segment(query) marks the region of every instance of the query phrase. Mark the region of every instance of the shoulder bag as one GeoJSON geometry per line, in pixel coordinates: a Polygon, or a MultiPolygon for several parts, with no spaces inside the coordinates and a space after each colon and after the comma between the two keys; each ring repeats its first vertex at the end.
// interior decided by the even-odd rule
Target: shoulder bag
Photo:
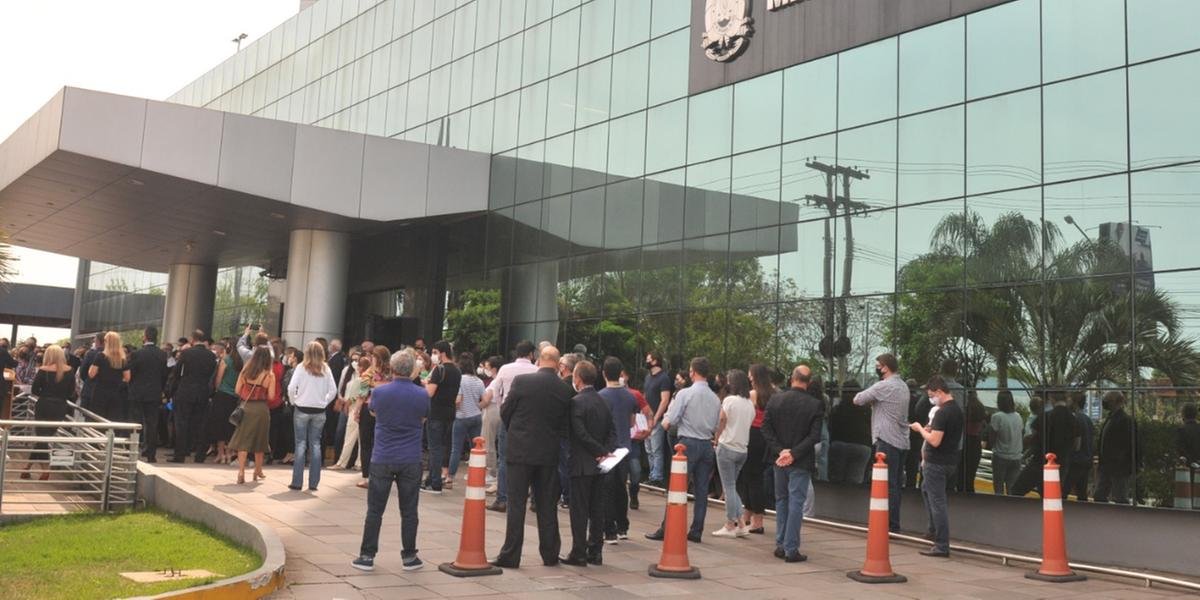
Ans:
{"type": "Polygon", "coordinates": [[[256,388],[260,387],[259,383],[254,383],[251,387],[245,398],[242,398],[237,407],[231,413],[228,420],[230,424],[236,427],[240,426],[244,418],[245,412],[244,408],[246,403],[253,395],[256,388]]]}

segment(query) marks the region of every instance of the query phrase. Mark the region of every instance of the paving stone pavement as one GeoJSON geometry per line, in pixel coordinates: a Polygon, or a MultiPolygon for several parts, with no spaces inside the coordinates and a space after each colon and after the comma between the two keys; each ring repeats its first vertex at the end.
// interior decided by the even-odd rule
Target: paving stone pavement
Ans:
{"type": "MultiPolygon", "coordinates": [[[[689,581],[655,579],[646,575],[647,566],[659,558],[660,544],[641,537],[658,526],[666,500],[658,494],[643,492],[640,511],[631,511],[630,539],[604,548],[604,565],[587,567],[543,567],[537,552],[537,537],[532,512],[528,516],[522,567],[496,576],[460,579],[439,572],[437,564],[454,560],[459,542],[464,482],[440,495],[421,494],[418,547],[425,569],[404,573],[400,559],[399,516],[394,493],[385,515],[375,572],[366,574],[349,566],[357,555],[364,517],[366,490],[355,487],[359,473],[325,469],[318,492],[289,491],[290,467],[267,466],[267,479],[256,484],[235,485],[236,469],[225,465],[160,464],[179,478],[274,527],[286,547],[286,588],[271,597],[281,599],[375,599],[398,600],[465,597],[478,598],[613,600],[646,597],[714,598],[737,596],[738,600],[786,598],[965,598],[1019,600],[1030,598],[1155,598],[1188,595],[1168,588],[1145,588],[1133,581],[1091,576],[1087,582],[1052,584],[1024,579],[1025,567],[1006,567],[995,562],[959,554],[947,560],[920,557],[917,546],[893,542],[890,555],[894,569],[910,579],[906,584],[873,586],[853,582],[844,573],[861,567],[866,549],[864,536],[811,524],[803,526],[801,550],[810,558],[806,563],[787,564],[773,557],[773,522],[768,520],[766,536],[754,535],[744,539],[719,539],[706,534],[703,543],[688,545],[691,564],[701,569],[702,579],[689,581]]],[[[504,537],[504,514],[487,512],[486,538],[488,557],[496,555],[504,537]]],[[[708,512],[707,532],[718,528],[724,509],[713,504],[708,512]]],[[[571,544],[567,511],[558,511],[564,549],[571,544]]]]}

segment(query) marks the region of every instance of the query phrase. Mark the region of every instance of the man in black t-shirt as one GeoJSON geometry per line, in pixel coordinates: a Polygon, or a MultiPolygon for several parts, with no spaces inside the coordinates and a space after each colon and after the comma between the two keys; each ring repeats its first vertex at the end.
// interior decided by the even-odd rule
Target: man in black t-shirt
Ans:
{"type": "Polygon", "coordinates": [[[925,441],[922,459],[922,493],[929,515],[929,531],[934,543],[931,549],[921,551],[922,556],[949,557],[949,522],[947,498],[947,481],[953,476],[960,459],[961,443],[964,427],[964,414],[961,406],[955,401],[948,384],[941,376],[933,376],[926,385],[929,400],[940,407],[926,427],[915,421],[910,424],[911,430],[920,434],[925,441]]]}
{"type": "Polygon", "coordinates": [[[643,384],[643,393],[652,413],[651,432],[645,441],[649,468],[649,484],[661,487],[666,479],[664,474],[669,472],[668,462],[672,453],[667,450],[667,435],[660,425],[662,418],[666,413],[674,386],[671,376],[665,369],[662,355],[655,350],[646,355],[645,365],[649,372],[643,384]]]}
{"type": "Polygon", "coordinates": [[[444,486],[452,488],[452,481],[444,482],[448,469],[448,460],[458,460],[459,457],[447,457],[456,409],[456,403],[461,384],[462,374],[454,362],[452,350],[449,342],[442,340],[435,343],[432,348],[431,358],[436,365],[431,372],[426,385],[426,389],[431,399],[428,418],[426,422],[426,435],[429,454],[429,474],[420,491],[431,493],[440,494],[444,486]]]}

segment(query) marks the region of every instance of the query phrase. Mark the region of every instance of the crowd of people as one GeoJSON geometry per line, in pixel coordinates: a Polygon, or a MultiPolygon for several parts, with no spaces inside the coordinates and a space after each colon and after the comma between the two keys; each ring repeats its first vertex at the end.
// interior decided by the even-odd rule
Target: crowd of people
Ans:
{"type": "MultiPolygon", "coordinates": [[[[340,340],[317,338],[301,350],[248,325],[240,338],[211,339],[202,332],[159,346],[156,328],[145,328],[141,348],[125,347],[116,331],[97,335],[89,349],[26,341],[14,350],[0,339],[0,362],[38,397],[35,418],[44,422],[66,419],[69,400],[105,419],[141,422],[141,459],[154,463],[161,444],[174,449],[170,460],[237,464],[236,483],[243,484],[251,461],[253,482],[265,477],[265,464],[292,465],[291,490],[317,492],[323,469],[359,469],[368,507],[357,569],[371,570],[379,547],[379,527],[393,484],[399,497],[403,568],[421,568],[416,546],[419,496],[451,490],[476,436],[485,438],[488,509],[506,514],[506,537],[494,565],[519,568],[527,505],[536,515],[543,564],[602,565],[604,546],[629,538],[629,510],[638,510],[642,484],[666,488],[677,443],[686,456],[689,491],[699,498],[724,498],[725,515],[713,538],[744,538],[765,533],[763,518],[768,506],[776,510],[775,556],[790,563],[807,559],[800,551],[801,518],[812,511],[814,478],[862,485],[877,452],[887,460],[890,530],[899,531],[903,487],[920,487],[928,519],[929,556],[949,555],[948,490],[973,492],[983,448],[991,449],[994,493],[1020,495],[1040,490],[1045,452],[1058,454],[1064,495],[1128,503],[1137,435],[1122,392],[1110,391],[1102,398],[1107,415],[1097,429],[1085,413],[1082,393],[1033,390],[1028,420],[1021,417],[1011,392],[1001,391],[990,415],[974,392],[956,382],[956,365],[950,360],[924,385],[902,379],[896,356],[885,352],[875,359],[878,381],[865,389],[847,383],[830,392],[807,364],[781,375],[760,364],[718,373],[703,356],[672,373],[659,352],[648,352],[641,369],[632,369],[616,357],[592,358],[581,345],[564,354],[548,342],[515,344],[509,360],[456,352],[446,340],[426,348],[422,338],[396,352],[366,340],[344,351],[340,340]],[[573,541],[563,555],[557,519],[559,508],[568,510],[573,541]],[[1096,456],[1099,478],[1093,489],[1087,482],[1096,456]],[[640,387],[631,382],[630,371],[644,375],[640,387]]],[[[1200,434],[1195,405],[1188,404],[1179,433],[1180,451],[1200,462],[1200,434]]],[[[687,539],[702,542],[708,502],[695,502],[687,539]]],[[[46,443],[37,445],[22,476],[48,460],[46,443]]],[[[662,526],[644,537],[664,540],[662,526]]]]}

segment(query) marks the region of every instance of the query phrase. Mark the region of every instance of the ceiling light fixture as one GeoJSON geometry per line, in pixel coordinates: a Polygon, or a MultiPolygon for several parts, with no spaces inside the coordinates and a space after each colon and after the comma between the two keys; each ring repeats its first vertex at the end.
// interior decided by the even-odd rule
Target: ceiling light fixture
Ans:
{"type": "Polygon", "coordinates": [[[276,219],[280,219],[281,220],[286,218],[286,215],[276,212],[272,212],[271,211],[270,216],[276,219]]]}
{"type": "Polygon", "coordinates": [[[127,181],[131,184],[137,186],[143,186],[144,182],[140,180],[133,178],[131,178],[127,181]]]}
{"type": "Polygon", "coordinates": [[[227,235],[226,232],[218,229],[215,229],[211,231],[214,235],[221,236],[223,237],[227,235]]]}

